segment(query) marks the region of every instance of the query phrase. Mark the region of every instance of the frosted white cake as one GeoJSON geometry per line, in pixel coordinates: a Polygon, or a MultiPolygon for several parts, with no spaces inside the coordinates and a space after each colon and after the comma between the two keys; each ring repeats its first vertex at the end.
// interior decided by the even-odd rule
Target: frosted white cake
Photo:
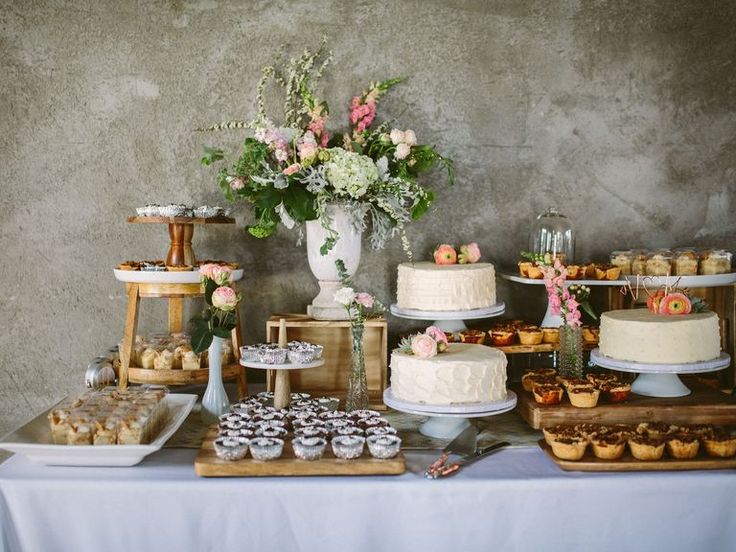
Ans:
{"type": "Polygon", "coordinates": [[[645,363],[668,364],[679,364],[705,361],[719,357],[721,351],[718,316],[712,312],[695,313],[684,315],[664,315],[654,314],[645,309],[632,309],[606,312],[601,315],[599,350],[601,354],[615,359],[645,363]]]}
{"type": "Polygon", "coordinates": [[[416,356],[394,351],[391,357],[391,388],[396,399],[409,402],[442,405],[488,402],[502,400],[506,398],[506,372],[507,360],[505,354],[497,349],[475,344],[452,343],[447,351],[428,359],[423,359],[416,356]]]}
{"type": "Polygon", "coordinates": [[[438,265],[433,262],[420,262],[416,263],[403,263],[398,266],[397,301],[398,308],[432,311],[457,311],[490,307],[496,303],[495,271],[493,265],[489,263],[438,265]]]}

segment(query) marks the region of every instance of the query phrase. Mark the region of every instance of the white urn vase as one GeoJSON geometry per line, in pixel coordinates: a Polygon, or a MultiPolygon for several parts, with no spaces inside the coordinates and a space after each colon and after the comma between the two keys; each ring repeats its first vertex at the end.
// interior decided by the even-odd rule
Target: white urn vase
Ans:
{"type": "Polygon", "coordinates": [[[312,272],[317,279],[320,288],[319,292],[307,309],[308,315],[317,320],[344,320],[348,319],[345,307],[334,300],[334,295],[342,286],[335,263],[336,259],[341,259],[344,263],[347,273],[351,278],[356,272],[360,262],[362,233],[355,229],[345,208],[339,204],[332,204],[327,207],[327,212],[332,220],[332,228],[337,232],[338,238],[333,248],[325,255],[321,254],[320,249],[328,236],[327,232],[322,226],[319,220],[310,221],[306,222],[306,241],[309,265],[312,272]]]}

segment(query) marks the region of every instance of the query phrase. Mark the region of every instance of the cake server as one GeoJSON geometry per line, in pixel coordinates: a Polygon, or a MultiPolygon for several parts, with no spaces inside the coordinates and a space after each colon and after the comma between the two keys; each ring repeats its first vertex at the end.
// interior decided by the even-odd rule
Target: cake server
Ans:
{"type": "Polygon", "coordinates": [[[464,430],[444,448],[442,455],[426,469],[425,476],[429,478],[435,478],[435,473],[441,471],[445,466],[451,454],[455,454],[463,457],[474,456],[476,453],[476,447],[478,431],[475,427],[471,425],[464,430]]]}
{"type": "Polygon", "coordinates": [[[502,441],[489,446],[473,454],[466,456],[454,463],[443,467],[442,469],[435,472],[429,477],[433,479],[445,478],[458,472],[460,468],[467,466],[491,455],[503,448],[510,446],[510,442],[502,441]]]}

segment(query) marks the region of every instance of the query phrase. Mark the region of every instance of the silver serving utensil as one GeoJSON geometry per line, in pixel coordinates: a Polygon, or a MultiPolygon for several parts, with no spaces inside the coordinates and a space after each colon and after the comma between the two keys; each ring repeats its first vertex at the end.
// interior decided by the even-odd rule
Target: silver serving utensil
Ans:
{"type": "Polygon", "coordinates": [[[465,456],[456,462],[442,467],[441,469],[433,471],[432,474],[427,476],[432,479],[444,478],[453,475],[458,472],[461,467],[467,466],[491,455],[503,448],[510,446],[509,442],[504,441],[496,443],[477,451],[470,455],[465,456]]]}
{"type": "Polygon", "coordinates": [[[462,457],[473,456],[476,452],[476,448],[478,431],[475,427],[471,425],[463,431],[445,447],[441,456],[426,469],[425,476],[429,478],[436,478],[434,474],[444,468],[451,454],[455,454],[462,457]]]}

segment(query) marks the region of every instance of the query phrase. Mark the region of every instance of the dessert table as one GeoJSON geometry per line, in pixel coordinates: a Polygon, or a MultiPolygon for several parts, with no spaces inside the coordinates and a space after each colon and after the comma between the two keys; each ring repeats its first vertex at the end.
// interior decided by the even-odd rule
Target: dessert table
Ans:
{"type": "Polygon", "coordinates": [[[0,526],[3,551],[74,550],[78,552],[106,550],[276,550],[371,551],[457,550],[465,552],[499,550],[594,550],[598,552],[628,550],[736,550],[736,471],[632,473],[581,473],[561,471],[535,447],[505,449],[445,480],[429,481],[422,476],[423,469],[438,453],[407,451],[408,472],[400,476],[205,479],[193,474],[194,449],[162,449],[133,468],[79,468],[39,466],[17,455],[0,465],[0,526]]]}

